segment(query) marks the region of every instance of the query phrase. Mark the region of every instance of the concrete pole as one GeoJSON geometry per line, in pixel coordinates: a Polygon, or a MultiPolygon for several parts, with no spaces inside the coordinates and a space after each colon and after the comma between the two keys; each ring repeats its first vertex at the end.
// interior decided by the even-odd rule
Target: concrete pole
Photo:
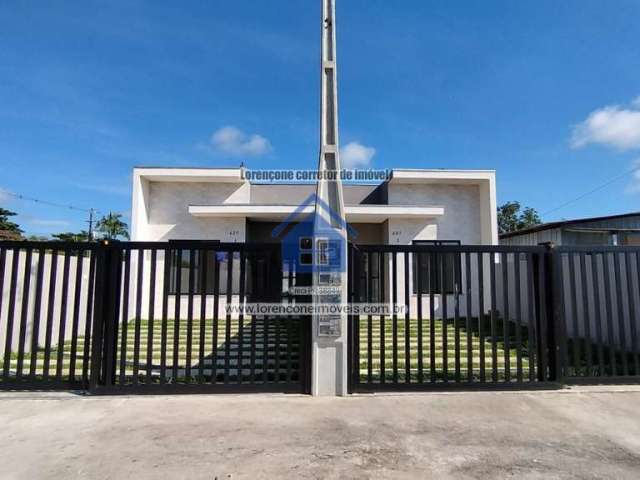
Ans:
{"type": "MultiPolygon", "coordinates": [[[[320,156],[318,169],[320,176],[318,181],[314,225],[314,237],[315,247],[313,281],[313,287],[331,288],[332,294],[320,295],[314,292],[313,301],[317,304],[345,304],[347,300],[347,236],[342,187],[339,175],[340,168],[339,151],[336,52],[335,0],[322,0],[321,90],[320,156]],[[331,239],[328,253],[338,260],[339,265],[321,266],[322,251],[327,245],[327,239],[331,239]],[[335,172],[335,178],[327,178],[331,172],[335,172]]],[[[317,314],[313,316],[312,331],[312,362],[311,389],[313,395],[347,395],[347,314],[317,314]]]]}

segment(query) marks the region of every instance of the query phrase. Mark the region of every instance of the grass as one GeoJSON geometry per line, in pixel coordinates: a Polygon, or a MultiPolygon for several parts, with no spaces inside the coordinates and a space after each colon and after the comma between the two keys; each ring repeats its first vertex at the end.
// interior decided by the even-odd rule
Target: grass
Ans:
{"type": "Polygon", "coordinates": [[[361,383],[378,383],[395,381],[415,383],[429,381],[478,381],[482,378],[499,381],[512,381],[518,379],[520,366],[520,379],[526,381],[533,372],[533,361],[529,347],[527,331],[523,329],[517,333],[515,325],[509,324],[506,339],[501,321],[495,321],[495,337],[491,335],[489,322],[482,322],[482,341],[477,319],[473,319],[468,330],[462,320],[456,325],[453,320],[435,320],[431,332],[431,322],[427,319],[420,322],[416,319],[396,321],[396,349],[394,350],[394,326],[392,320],[386,318],[383,330],[381,320],[375,319],[371,321],[362,318],[359,323],[359,374],[361,383]],[[406,353],[407,337],[409,349],[406,353]]]}
{"type": "MultiPolygon", "coordinates": [[[[239,320],[219,320],[215,336],[213,320],[209,319],[204,322],[202,331],[200,320],[194,320],[191,324],[185,319],[177,323],[167,319],[164,329],[162,320],[149,321],[143,319],[137,322],[129,320],[126,326],[120,325],[117,339],[116,378],[125,382],[146,381],[147,372],[151,374],[149,379],[155,383],[159,382],[163,357],[167,382],[210,381],[215,377],[216,381],[258,381],[297,381],[299,366],[299,329],[295,320],[282,319],[278,321],[245,320],[241,326],[239,320]],[[177,337],[177,347],[174,352],[174,341],[177,337]],[[146,363],[150,353],[151,363],[146,363]],[[164,343],[162,331],[166,331],[164,343]]],[[[71,341],[66,341],[61,345],[53,345],[47,362],[44,346],[36,352],[34,373],[37,377],[44,376],[47,364],[49,376],[59,375],[62,381],[70,380],[73,346],[71,341]],[[60,371],[57,367],[59,353],[61,357],[60,371]]],[[[85,357],[85,337],[77,337],[74,380],[81,380],[84,362],[90,358],[90,353],[85,357]]],[[[12,351],[10,361],[10,371],[15,372],[18,367],[18,354],[12,351]]],[[[32,355],[28,352],[23,365],[23,375],[29,373],[32,355]]]]}

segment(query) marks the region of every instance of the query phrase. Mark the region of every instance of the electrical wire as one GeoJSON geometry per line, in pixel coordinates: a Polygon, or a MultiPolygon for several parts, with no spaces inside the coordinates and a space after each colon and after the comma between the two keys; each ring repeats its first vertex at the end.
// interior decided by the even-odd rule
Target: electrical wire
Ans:
{"type": "Polygon", "coordinates": [[[4,189],[0,189],[0,194],[8,195],[21,200],[27,201],[31,201],[39,204],[68,209],[72,210],[85,212],[89,213],[93,211],[95,213],[101,213],[99,210],[91,208],[89,209],[78,207],[71,204],[64,204],[43,200],[28,196],[20,194],[4,189]]]}
{"type": "Polygon", "coordinates": [[[596,192],[629,175],[639,170],[640,170],[640,165],[639,165],[615,177],[610,179],[606,182],[573,199],[566,202],[557,207],[542,213],[541,215],[545,216],[556,211],[561,209],[569,205],[579,201],[588,196],[596,192]]]}

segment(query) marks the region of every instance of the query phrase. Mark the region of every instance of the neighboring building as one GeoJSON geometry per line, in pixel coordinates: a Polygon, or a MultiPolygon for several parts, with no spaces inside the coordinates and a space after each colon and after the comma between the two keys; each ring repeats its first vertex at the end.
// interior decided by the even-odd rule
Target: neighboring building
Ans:
{"type": "Polygon", "coordinates": [[[625,245],[640,246],[640,211],[626,214],[561,221],[542,224],[515,232],[508,233],[500,235],[500,244],[507,245],[535,245],[545,242],[552,242],[557,245],[625,245]]]}
{"type": "Polygon", "coordinates": [[[10,241],[21,240],[22,238],[21,234],[8,230],[1,230],[0,228],[0,240],[5,240],[10,241]]]}
{"type": "MultiPolygon", "coordinates": [[[[272,231],[315,191],[315,184],[262,184],[245,181],[240,168],[140,168],[133,170],[132,224],[131,239],[135,241],[161,241],[185,239],[216,240],[224,242],[278,242],[272,231]]],[[[362,244],[410,244],[415,241],[454,240],[464,244],[498,244],[496,206],[495,171],[394,169],[389,180],[375,185],[343,184],[347,222],[355,234],[354,242],[362,244]]],[[[313,213],[313,205],[308,205],[303,213],[313,213]]]]}

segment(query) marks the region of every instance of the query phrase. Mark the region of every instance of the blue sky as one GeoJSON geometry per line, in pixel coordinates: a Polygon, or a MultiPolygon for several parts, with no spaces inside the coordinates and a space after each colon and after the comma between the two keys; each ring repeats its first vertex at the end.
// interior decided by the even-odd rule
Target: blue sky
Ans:
{"type": "MultiPolygon", "coordinates": [[[[130,171],[134,165],[173,166],[238,166],[242,160],[251,168],[316,168],[318,148],[319,4],[318,0],[162,2],[130,1],[122,2],[5,2],[0,13],[0,188],[36,198],[88,208],[129,212],[130,171]]],[[[516,199],[545,213],[630,170],[640,156],[640,2],[634,0],[598,1],[433,1],[343,0],[338,2],[338,45],[341,143],[349,146],[348,160],[377,168],[496,168],[499,202],[516,199]]],[[[543,216],[546,220],[640,210],[640,173],[630,173],[586,198],[543,216]]],[[[40,234],[85,228],[85,213],[18,200],[0,192],[0,205],[20,212],[18,220],[27,232],[40,234]]]]}

